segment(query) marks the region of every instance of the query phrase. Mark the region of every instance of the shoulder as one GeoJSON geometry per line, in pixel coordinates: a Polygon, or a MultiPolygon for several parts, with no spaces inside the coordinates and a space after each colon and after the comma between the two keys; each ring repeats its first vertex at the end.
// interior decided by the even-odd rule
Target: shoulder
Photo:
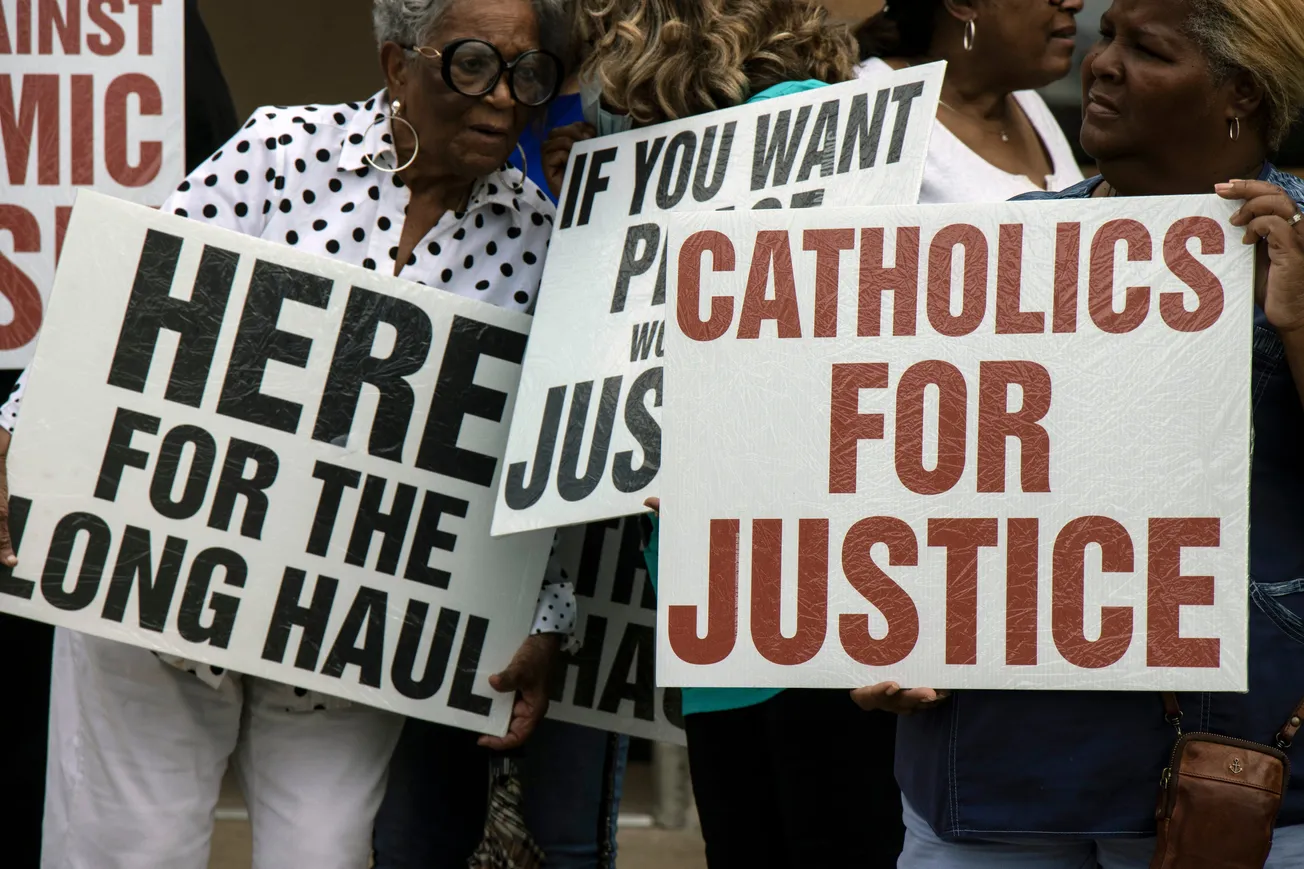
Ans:
{"type": "Polygon", "coordinates": [[[1102,180],[1100,176],[1094,176],[1058,192],[1042,191],[1037,191],[1014,197],[1011,201],[1035,201],[1073,199],[1085,199],[1090,197],[1102,180]]]}
{"type": "Polygon", "coordinates": [[[885,61],[881,58],[875,57],[870,57],[861,62],[855,69],[856,76],[861,79],[871,78],[893,73],[894,69],[885,61]]]}
{"type": "Polygon", "coordinates": [[[258,148],[269,154],[284,151],[301,152],[325,145],[338,149],[355,129],[367,127],[374,116],[378,95],[365,101],[323,105],[313,104],[294,106],[264,106],[254,112],[233,140],[235,147],[250,150],[258,148]]]}
{"type": "Polygon", "coordinates": [[[1270,164],[1265,175],[1266,180],[1281,187],[1294,201],[1304,207],[1304,180],[1292,174],[1283,171],[1270,164]]]}

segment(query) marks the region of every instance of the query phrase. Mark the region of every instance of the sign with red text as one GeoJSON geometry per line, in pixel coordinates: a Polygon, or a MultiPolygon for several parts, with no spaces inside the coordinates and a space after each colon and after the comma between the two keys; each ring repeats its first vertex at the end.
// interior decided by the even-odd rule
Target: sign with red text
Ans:
{"type": "Polygon", "coordinates": [[[159,206],[184,178],[184,0],[0,0],[0,369],[22,368],[30,360],[51,288],[77,189],[86,187],[145,205],[159,206]]]}
{"type": "Polygon", "coordinates": [[[784,210],[867,204],[912,204],[917,201],[945,65],[936,63],[600,138],[574,147],[543,278],[493,528],[494,535],[640,514],[644,500],[659,493],[667,273],[666,218],[673,211],[784,210]]]}
{"type": "Polygon", "coordinates": [[[886,681],[939,688],[1245,691],[1246,659],[1253,251],[1228,222],[1234,207],[1212,196],[843,210],[781,215],[677,215],[671,219],[661,569],[657,682],[673,686],[854,687],[886,681]]]}
{"type": "Polygon", "coordinates": [[[11,527],[20,564],[0,571],[0,611],[340,697],[406,715],[488,733],[505,733],[512,701],[489,687],[488,676],[504,668],[530,628],[553,537],[547,530],[498,540],[489,535],[495,485],[530,323],[529,316],[84,191],[74,211],[49,315],[30,374],[9,457],[11,527]]]}

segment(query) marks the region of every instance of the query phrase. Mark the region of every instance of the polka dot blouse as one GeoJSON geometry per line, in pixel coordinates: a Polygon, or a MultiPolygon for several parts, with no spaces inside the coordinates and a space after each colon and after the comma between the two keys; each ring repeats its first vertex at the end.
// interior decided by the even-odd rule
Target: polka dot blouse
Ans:
{"type": "MultiPolygon", "coordinates": [[[[164,211],[393,275],[410,192],[399,177],[370,167],[364,157],[383,167],[396,166],[386,96],[383,91],[364,103],[260,108],[237,135],[190,175],[162,207],[164,211]]],[[[403,279],[514,310],[533,313],[554,216],[554,207],[538,186],[515,169],[504,167],[475,183],[465,212],[447,212],[397,271],[403,279]]],[[[562,633],[572,646],[576,615],[574,588],[557,561],[554,545],[531,634],[562,633]]],[[[0,412],[0,427],[14,431],[26,382],[25,371],[0,412]]],[[[346,702],[294,688],[289,706],[306,710],[337,707],[346,702]]],[[[223,670],[160,655],[217,688],[225,680],[223,670]]]]}

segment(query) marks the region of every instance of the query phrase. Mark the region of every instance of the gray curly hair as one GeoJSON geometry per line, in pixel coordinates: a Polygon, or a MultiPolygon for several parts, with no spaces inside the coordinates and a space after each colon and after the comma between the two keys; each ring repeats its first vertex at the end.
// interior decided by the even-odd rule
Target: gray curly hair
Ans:
{"type": "MultiPolygon", "coordinates": [[[[373,26],[378,46],[391,42],[403,45],[422,45],[452,7],[459,2],[475,2],[475,0],[373,0],[373,26]]],[[[541,47],[561,57],[569,69],[574,66],[573,39],[575,11],[573,0],[530,0],[539,20],[541,47]]]]}

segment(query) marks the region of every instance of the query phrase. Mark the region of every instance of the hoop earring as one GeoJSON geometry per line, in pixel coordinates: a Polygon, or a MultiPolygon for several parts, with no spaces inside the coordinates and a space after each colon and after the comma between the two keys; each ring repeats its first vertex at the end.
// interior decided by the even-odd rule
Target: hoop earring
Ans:
{"type": "MultiPolygon", "coordinates": [[[[412,166],[418,157],[420,148],[419,137],[413,125],[400,115],[403,106],[399,100],[394,100],[391,104],[391,113],[390,122],[398,121],[404,124],[412,135],[414,142],[413,153],[407,162],[396,168],[388,168],[378,165],[370,154],[364,155],[363,160],[372,168],[386,174],[396,174],[405,170],[412,166]]],[[[364,131],[364,138],[382,120],[375,120],[364,131]]],[[[397,152],[395,143],[395,155],[397,152]]]]}
{"type": "Polygon", "coordinates": [[[1241,123],[1239,117],[1234,117],[1230,123],[1229,121],[1229,137],[1231,141],[1238,141],[1241,134],[1241,123]]]}
{"type": "Polygon", "coordinates": [[[966,22],[963,35],[963,49],[966,51],[973,51],[976,35],[976,22],[973,18],[966,22]]]}
{"type": "Polygon", "coordinates": [[[518,195],[522,194],[525,189],[525,183],[528,176],[528,157],[522,145],[518,143],[516,150],[520,155],[522,167],[521,170],[521,179],[519,183],[512,185],[513,191],[518,195]]]}

